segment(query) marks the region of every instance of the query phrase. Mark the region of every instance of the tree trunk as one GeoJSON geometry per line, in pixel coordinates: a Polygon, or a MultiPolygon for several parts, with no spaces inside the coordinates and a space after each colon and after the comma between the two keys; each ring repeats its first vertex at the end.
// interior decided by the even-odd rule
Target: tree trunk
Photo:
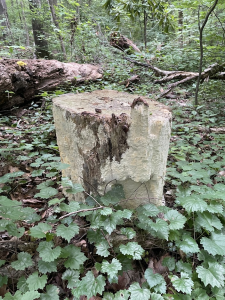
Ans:
{"type": "Polygon", "coordinates": [[[204,28],[207,23],[209,17],[211,13],[212,13],[216,6],[218,2],[218,0],[215,0],[214,3],[209,10],[203,22],[202,27],[200,24],[200,8],[199,6],[198,16],[198,20],[199,34],[200,52],[199,72],[199,74],[196,86],[195,97],[195,104],[197,107],[198,103],[198,96],[199,88],[201,77],[202,70],[203,56],[203,32],[204,28]]]}
{"type": "Polygon", "coordinates": [[[40,0],[30,0],[29,3],[30,9],[32,13],[32,23],[33,33],[36,50],[36,57],[39,58],[51,58],[51,55],[48,49],[48,43],[46,39],[41,36],[45,35],[42,21],[39,19],[38,14],[38,9],[40,6],[40,0]]]}
{"type": "Polygon", "coordinates": [[[71,85],[75,85],[78,83],[98,79],[102,77],[99,67],[87,64],[68,63],[64,63],[54,60],[24,60],[22,61],[6,59],[2,59],[0,62],[0,110],[6,109],[16,105],[28,102],[39,93],[45,91],[53,91],[58,88],[67,87],[71,85]]]}
{"type": "Polygon", "coordinates": [[[145,50],[147,47],[147,18],[148,18],[146,10],[144,10],[144,40],[145,50]]]}
{"type": "MultiPolygon", "coordinates": [[[[103,195],[105,191],[110,190],[115,183],[122,185],[125,196],[120,202],[121,207],[134,208],[142,204],[152,203],[162,206],[164,181],[171,129],[171,114],[166,106],[148,98],[117,91],[104,90],[73,95],[66,94],[53,99],[53,112],[59,149],[62,161],[70,166],[63,171],[63,176],[69,178],[75,183],[81,183],[87,193],[94,195],[99,194],[103,195]]],[[[69,199],[84,202],[86,195],[80,194],[70,195],[69,199]]]]}
{"type": "MultiPolygon", "coordinates": [[[[6,2],[5,0],[0,0],[0,26],[2,26],[6,27],[8,31],[11,36],[12,40],[12,43],[14,43],[12,34],[10,28],[8,17],[6,2]]],[[[4,30],[3,29],[2,38],[4,41],[6,38],[6,34],[4,30]]]]}
{"type": "Polygon", "coordinates": [[[66,61],[67,57],[66,56],[66,52],[64,44],[62,34],[61,36],[59,25],[55,11],[54,4],[54,0],[48,0],[49,2],[50,9],[52,17],[53,22],[58,31],[57,32],[58,38],[60,42],[61,49],[63,56],[64,60],[66,61]]]}
{"type": "Polygon", "coordinates": [[[182,49],[183,47],[183,12],[184,11],[180,10],[178,12],[178,29],[180,33],[179,38],[179,42],[182,49]]]}
{"type": "Polygon", "coordinates": [[[26,46],[28,47],[30,46],[29,31],[27,25],[26,19],[24,11],[24,5],[23,0],[21,0],[20,3],[21,10],[23,19],[23,24],[25,33],[26,41],[26,46]]]}

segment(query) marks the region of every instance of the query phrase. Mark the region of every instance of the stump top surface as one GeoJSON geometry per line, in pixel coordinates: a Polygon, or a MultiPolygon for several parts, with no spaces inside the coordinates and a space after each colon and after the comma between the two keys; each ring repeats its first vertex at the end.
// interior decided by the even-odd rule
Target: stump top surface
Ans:
{"type": "MultiPolygon", "coordinates": [[[[113,90],[97,90],[95,91],[86,93],[74,94],[72,93],[61,95],[53,99],[54,105],[59,107],[71,113],[80,114],[83,112],[87,112],[91,114],[97,114],[100,118],[101,116],[110,117],[114,114],[117,116],[123,113],[130,115],[131,105],[136,98],[141,97],[139,95],[135,95],[124,92],[121,92],[113,90]]],[[[149,105],[149,110],[153,116],[163,115],[165,117],[170,117],[171,114],[166,106],[158,102],[154,101],[149,98],[145,96],[141,96],[149,105]]]]}

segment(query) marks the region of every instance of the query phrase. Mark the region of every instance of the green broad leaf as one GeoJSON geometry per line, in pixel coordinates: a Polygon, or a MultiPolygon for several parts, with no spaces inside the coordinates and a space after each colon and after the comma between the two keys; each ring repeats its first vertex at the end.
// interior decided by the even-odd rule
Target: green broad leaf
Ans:
{"type": "MultiPolygon", "coordinates": [[[[216,300],[224,300],[225,296],[225,287],[221,288],[215,287],[213,288],[212,289],[212,293],[214,296],[215,298],[216,296],[216,300]]],[[[201,300],[200,298],[199,300],[201,300]]]]}
{"type": "Polygon", "coordinates": [[[169,227],[166,221],[163,220],[159,218],[155,220],[157,221],[155,222],[154,222],[151,220],[149,220],[149,224],[151,228],[152,229],[156,232],[158,237],[164,239],[168,240],[169,234],[169,227]]]}
{"type": "Polygon", "coordinates": [[[46,174],[47,179],[48,178],[52,178],[58,174],[58,172],[50,172],[46,174]]]}
{"type": "Polygon", "coordinates": [[[130,289],[128,289],[131,294],[130,296],[130,300],[138,300],[136,299],[149,300],[150,298],[150,294],[151,294],[149,289],[142,289],[139,284],[139,283],[136,282],[136,283],[131,284],[129,288],[130,289]]]}
{"type": "Polygon", "coordinates": [[[195,220],[197,225],[204,228],[209,231],[211,232],[215,230],[216,229],[221,230],[223,226],[220,220],[217,216],[212,214],[208,212],[204,212],[202,213],[198,213],[198,215],[196,219],[195,220]]]}
{"type": "Polygon", "coordinates": [[[19,201],[11,200],[9,199],[5,196],[0,196],[0,205],[2,206],[11,207],[15,207],[20,206],[23,204],[19,201]]]}
{"type": "Polygon", "coordinates": [[[222,234],[218,234],[213,232],[210,238],[207,238],[203,237],[200,242],[203,246],[204,249],[209,253],[213,255],[220,255],[224,256],[225,254],[225,235],[221,233],[222,234]]]}
{"type": "Polygon", "coordinates": [[[209,261],[211,263],[217,263],[218,261],[217,257],[210,254],[205,250],[202,249],[198,254],[197,256],[199,260],[199,261],[203,261],[207,263],[208,265],[209,261]]]}
{"type": "Polygon", "coordinates": [[[175,289],[179,292],[181,291],[181,292],[189,295],[191,294],[194,283],[193,282],[189,276],[188,274],[181,272],[181,276],[180,279],[177,275],[169,276],[171,280],[171,282],[175,289]]]}
{"type": "Polygon", "coordinates": [[[151,294],[151,298],[149,299],[154,300],[164,300],[164,299],[160,294],[152,293],[151,294]]]}
{"type": "Polygon", "coordinates": [[[60,207],[60,210],[66,212],[70,213],[71,212],[75,212],[80,209],[80,204],[76,201],[70,201],[70,203],[68,205],[64,203],[61,203],[59,207],[60,207]]]}
{"type": "Polygon", "coordinates": [[[32,266],[33,264],[33,262],[30,254],[25,252],[20,252],[18,255],[18,260],[11,263],[11,266],[16,270],[24,270],[28,267],[32,266]]]}
{"type": "Polygon", "coordinates": [[[54,246],[53,242],[47,242],[43,241],[45,242],[40,242],[38,247],[37,250],[39,252],[39,256],[41,257],[43,261],[47,262],[51,262],[58,258],[61,252],[61,248],[58,246],[55,248],[53,248],[54,246]]]}
{"type": "Polygon", "coordinates": [[[75,288],[72,292],[74,296],[78,298],[82,295],[86,295],[87,297],[87,299],[89,299],[93,296],[95,296],[98,294],[102,295],[102,293],[104,290],[105,284],[105,280],[104,276],[100,275],[96,278],[95,277],[91,271],[88,271],[86,275],[82,279],[82,280],[78,282],[76,289],[75,288]]]}
{"type": "Polygon", "coordinates": [[[58,296],[59,290],[55,285],[47,285],[46,288],[47,293],[43,293],[41,294],[39,299],[42,300],[59,300],[59,294],[58,296]]]}
{"type": "Polygon", "coordinates": [[[185,223],[187,220],[188,219],[177,211],[175,210],[170,210],[164,215],[164,219],[168,220],[169,222],[169,229],[172,230],[176,230],[181,229],[183,228],[185,223]]]}
{"type": "MultiPolygon", "coordinates": [[[[12,294],[8,292],[8,293],[5,294],[4,300],[20,300],[22,299],[22,295],[20,291],[16,291],[16,292],[12,297],[12,294]]],[[[2,296],[0,299],[3,299],[2,296]]],[[[35,298],[31,298],[29,299],[33,299],[35,298]]],[[[38,295],[39,297],[39,292],[38,295]]]]}
{"type": "Polygon", "coordinates": [[[210,285],[213,287],[217,287],[219,288],[224,286],[224,276],[225,270],[223,266],[217,263],[209,263],[209,267],[207,268],[202,267],[204,266],[199,266],[196,268],[196,272],[197,272],[199,278],[201,279],[205,286],[210,285]]]}
{"type": "Polygon", "coordinates": [[[32,177],[37,177],[42,175],[44,171],[43,169],[37,169],[39,170],[34,170],[32,173],[32,177]]]}
{"type": "Polygon", "coordinates": [[[30,290],[34,290],[43,289],[47,282],[47,275],[43,275],[40,277],[38,276],[38,272],[34,272],[34,273],[30,275],[27,279],[27,282],[30,290]]]}
{"type": "Polygon", "coordinates": [[[102,299],[105,300],[114,300],[115,298],[114,299],[114,294],[107,292],[105,292],[102,299]]]}
{"type": "Polygon", "coordinates": [[[114,205],[118,203],[121,200],[125,198],[125,196],[122,185],[118,184],[117,184],[113,186],[111,190],[107,192],[104,196],[101,197],[101,201],[104,205],[108,206],[109,205],[114,205]]]}
{"type": "Polygon", "coordinates": [[[35,198],[49,199],[50,198],[53,196],[55,196],[58,192],[58,190],[54,188],[50,187],[47,187],[42,189],[41,188],[40,192],[34,195],[35,198]]]}
{"type": "Polygon", "coordinates": [[[122,234],[126,235],[128,239],[131,239],[136,236],[136,233],[132,228],[124,227],[120,230],[122,234]]]}
{"type": "Polygon", "coordinates": [[[212,213],[219,214],[223,214],[223,208],[222,204],[220,204],[216,202],[211,201],[209,205],[208,203],[207,210],[208,211],[212,213]]]}
{"type": "Polygon", "coordinates": [[[50,186],[54,185],[54,181],[50,180],[48,180],[41,183],[42,184],[37,185],[37,188],[41,190],[42,189],[44,189],[50,186]]]}
{"type": "Polygon", "coordinates": [[[102,219],[100,220],[101,224],[100,222],[101,225],[104,229],[105,230],[110,234],[115,230],[117,225],[120,224],[121,224],[122,218],[119,217],[121,216],[115,213],[114,213],[108,216],[102,216],[102,219]]]}
{"type": "Polygon", "coordinates": [[[8,281],[8,277],[6,276],[1,276],[0,274],[0,287],[2,287],[5,283],[6,285],[8,281]]]}
{"type": "Polygon", "coordinates": [[[65,200],[65,198],[57,199],[59,198],[55,198],[49,201],[48,202],[48,206],[49,206],[53,205],[58,204],[65,200]]]}
{"type": "Polygon", "coordinates": [[[26,218],[24,210],[25,210],[25,208],[21,208],[17,206],[18,207],[1,207],[0,205],[0,215],[11,220],[12,221],[24,220],[26,218]]]}
{"type": "Polygon", "coordinates": [[[130,296],[130,292],[127,290],[122,290],[118,291],[115,295],[113,299],[116,300],[128,300],[129,296],[130,296]]]}
{"type": "Polygon", "coordinates": [[[119,210],[115,212],[115,214],[119,220],[120,219],[124,218],[126,219],[130,219],[132,215],[132,211],[127,209],[123,209],[125,210],[119,210]]]}
{"type": "Polygon", "coordinates": [[[112,209],[108,207],[105,207],[101,210],[100,211],[101,215],[111,215],[112,213],[112,209]]]}
{"type": "Polygon", "coordinates": [[[35,210],[30,207],[23,207],[21,211],[25,214],[24,215],[23,220],[24,220],[29,223],[39,222],[38,221],[42,218],[35,212],[35,210]]]}
{"type": "Polygon", "coordinates": [[[161,290],[161,293],[165,293],[166,291],[166,283],[162,275],[161,275],[157,273],[154,274],[152,269],[151,268],[147,268],[144,274],[148,284],[150,288],[152,288],[158,290],[156,291],[161,290]]]}
{"type": "Polygon", "coordinates": [[[144,252],[144,250],[138,243],[134,242],[129,242],[125,245],[120,245],[119,248],[121,253],[125,255],[132,256],[134,260],[139,260],[141,259],[144,252]]]}
{"type": "Polygon", "coordinates": [[[181,205],[186,209],[188,213],[195,212],[202,212],[207,210],[207,203],[203,200],[197,195],[192,195],[190,196],[177,198],[176,203],[181,205]]]}
{"type": "Polygon", "coordinates": [[[170,230],[169,235],[169,240],[172,241],[176,241],[181,239],[181,231],[176,230],[172,231],[174,230],[170,230]]]}
{"type": "Polygon", "coordinates": [[[196,242],[193,238],[186,234],[185,233],[182,237],[182,240],[178,241],[176,241],[176,246],[181,249],[184,253],[196,253],[200,251],[200,250],[197,243],[196,242]]]}
{"type": "Polygon", "coordinates": [[[46,233],[52,229],[52,226],[46,223],[39,223],[39,224],[35,226],[30,229],[30,235],[35,238],[42,238],[46,237],[46,233]]]}
{"type": "Polygon", "coordinates": [[[26,293],[29,289],[28,284],[27,284],[25,276],[23,276],[19,278],[17,285],[17,289],[22,293],[26,293]]]}
{"type": "Polygon", "coordinates": [[[143,214],[147,217],[153,217],[158,215],[160,211],[159,210],[154,204],[148,204],[141,206],[137,208],[137,211],[139,215],[143,214]]]}
{"type": "Polygon", "coordinates": [[[109,245],[107,241],[106,240],[102,240],[100,243],[96,244],[96,251],[97,249],[96,254],[97,254],[103,257],[108,257],[110,254],[109,250],[108,252],[109,245]]]}
{"type": "Polygon", "coordinates": [[[179,273],[183,272],[187,274],[191,277],[192,273],[192,265],[190,263],[186,263],[180,260],[176,263],[176,269],[175,267],[176,272],[180,272],[179,273]]]}
{"type": "Polygon", "coordinates": [[[67,282],[67,288],[71,289],[77,286],[76,285],[76,284],[79,280],[80,272],[78,271],[73,270],[69,269],[67,269],[62,275],[62,279],[65,280],[67,280],[68,284],[67,282]]]}
{"type": "Polygon", "coordinates": [[[68,193],[77,194],[75,193],[83,192],[84,190],[84,189],[81,185],[77,183],[73,183],[72,181],[67,178],[62,178],[62,186],[66,188],[67,188],[66,191],[68,193]]]}
{"type": "Polygon", "coordinates": [[[175,268],[175,259],[172,257],[165,257],[162,262],[162,265],[168,268],[170,270],[168,271],[173,271],[175,268]]]}
{"type": "Polygon", "coordinates": [[[62,224],[58,225],[57,229],[56,230],[56,235],[59,236],[63,237],[65,239],[69,242],[75,235],[79,233],[79,226],[78,228],[77,224],[73,223],[74,224],[70,224],[67,228],[66,226],[62,224]]]}
{"type": "Polygon", "coordinates": [[[38,269],[40,273],[45,274],[55,272],[57,272],[57,261],[45,262],[47,261],[39,260],[38,263],[38,269]]]}
{"type": "Polygon", "coordinates": [[[80,268],[81,264],[82,266],[85,260],[86,261],[87,259],[85,255],[81,252],[80,248],[76,247],[73,245],[67,245],[66,247],[62,248],[62,252],[60,256],[60,257],[64,258],[68,258],[64,264],[64,265],[66,268],[75,269],[75,270],[80,268]]]}
{"type": "Polygon", "coordinates": [[[42,164],[50,167],[47,167],[47,169],[51,169],[62,170],[67,169],[70,165],[65,163],[57,162],[48,162],[44,164],[42,164]]]}
{"type": "Polygon", "coordinates": [[[87,236],[89,243],[95,243],[97,244],[103,241],[105,241],[105,239],[101,231],[98,228],[97,230],[89,229],[87,233],[87,236]]]}
{"type": "Polygon", "coordinates": [[[0,260],[0,267],[5,264],[6,260],[0,260]]]}
{"type": "Polygon", "coordinates": [[[17,225],[13,223],[9,224],[8,224],[5,229],[6,229],[9,235],[15,236],[19,238],[22,237],[25,231],[25,229],[23,227],[17,228],[17,225]]]}
{"type": "Polygon", "coordinates": [[[112,278],[115,277],[118,273],[119,270],[122,270],[122,266],[118,259],[113,258],[111,264],[107,261],[103,261],[102,265],[101,270],[103,273],[107,273],[111,279],[112,278]]]}
{"type": "Polygon", "coordinates": [[[209,296],[207,295],[206,291],[201,288],[197,288],[193,290],[191,295],[192,297],[192,299],[199,300],[210,300],[209,296]]]}
{"type": "Polygon", "coordinates": [[[32,290],[33,291],[28,291],[19,298],[17,299],[24,300],[32,300],[39,299],[40,293],[36,291],[32,290]]]}
{"type": "Polygon", "coordinates": [[[117,256],[117,258],[120,262],[122,265],[122,272],[129,271],[127,270],[132,270],[133,268],[132,264],[133,260],[132,258],[128,258],[127,256],[120,253],[117,256]]]}

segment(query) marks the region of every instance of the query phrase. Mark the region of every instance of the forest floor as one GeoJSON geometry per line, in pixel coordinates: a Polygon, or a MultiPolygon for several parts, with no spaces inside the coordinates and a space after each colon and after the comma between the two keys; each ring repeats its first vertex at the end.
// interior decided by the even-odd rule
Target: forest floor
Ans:
{"type": "MultiPolygon", "coordinates": [[[[61,180],[61,170],[64,166],[60,162],[59,151],[57,145],[52,113],[51,97],[47,96],[44,101],[39,100],[23,107],[0,113],[0,196],[6,196],[12,200],[21,201],[24,207],[30,207],[36,210],[42,221],[51,216],[52,206],[48,205],[49,197],[54,203],[54,198],[63,199],[61,180]],[[51,182],[46,185],[51,186],[52,190],[47,196],[40,193],[40,188],[46,181],[51,182]]],[[[181,96],[176,99],[162,99],[163,103],[171,107],[173,116],[172,134],[170,146],[164,192],[166,203],[170,208],[179,209],[179,205],[176,201],[176,195],[189,189],[196,190],[200,186],[212,187],[225,181],[225,158],[224,154],[225,142],[225,131],[224,127],[225,115],[225,109],[223,103],[214,100],[203,103],[196,110],[189,99],[185,99],[181,96]]],[[[30,224],[25,224],[25,232],[10,249],[9,245],[14,241],[9,232],[3,230],[0,235],[0,258],[9,262],[15,261],[17,253],[21,251],[19,247],[20,241],[32,244],[33,240],[28,234],[30,224]]],[[[62,276],[62,270],[52,274],[48,281],[63,289],[62,276]]],[[[167,250],[158,248],[154,253],[155,257],[159,262],[162,255],[167,250]]],[[[6,288],[15,293],[16,288],[11,278],[11,285],[6,288]]],[[[82,232],[77,237],[76,244],[81,246],[82,232]]],[[[28,251],[33,256],[37,255],[35,246],[28,251]]],[[[69,296],[67,288],[60,292],[69,296]]],[[[84,247],[85,256],[91,250],[84,247]]],[[[0,291],[0,295],[4,296],[6,289],[0,291]]],[[[83,223],[82,217],[78,222],[83,223]]]]}

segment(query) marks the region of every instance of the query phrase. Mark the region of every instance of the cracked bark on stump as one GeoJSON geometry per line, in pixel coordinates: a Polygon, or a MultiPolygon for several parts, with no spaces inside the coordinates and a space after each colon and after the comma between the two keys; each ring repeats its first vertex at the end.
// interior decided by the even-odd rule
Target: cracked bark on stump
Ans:
{"type": "MultiPolygon", "coordinates": [[[[75,94],[66,94],[53,99],[53,112],[59,149],[62,162],[71,166],[63,171],[63,176],[68,177],[75,183],[81,183],[87,192],[93,194],[104,194],[105,189],[109,190],[114,183],[122,184],[125,192],[125,198],[120,204],[124,207],[132,208],[144,204],[152,202],[158,205],[162,205],[163,189],[171,128],[171,114],[167,107],[148,98],[121,92],[106,90],[89,93],[75,94]]],[[[69,197],[78,201],[84,201],[85,197],[83,194],[76,194],[69,197]]]]}

